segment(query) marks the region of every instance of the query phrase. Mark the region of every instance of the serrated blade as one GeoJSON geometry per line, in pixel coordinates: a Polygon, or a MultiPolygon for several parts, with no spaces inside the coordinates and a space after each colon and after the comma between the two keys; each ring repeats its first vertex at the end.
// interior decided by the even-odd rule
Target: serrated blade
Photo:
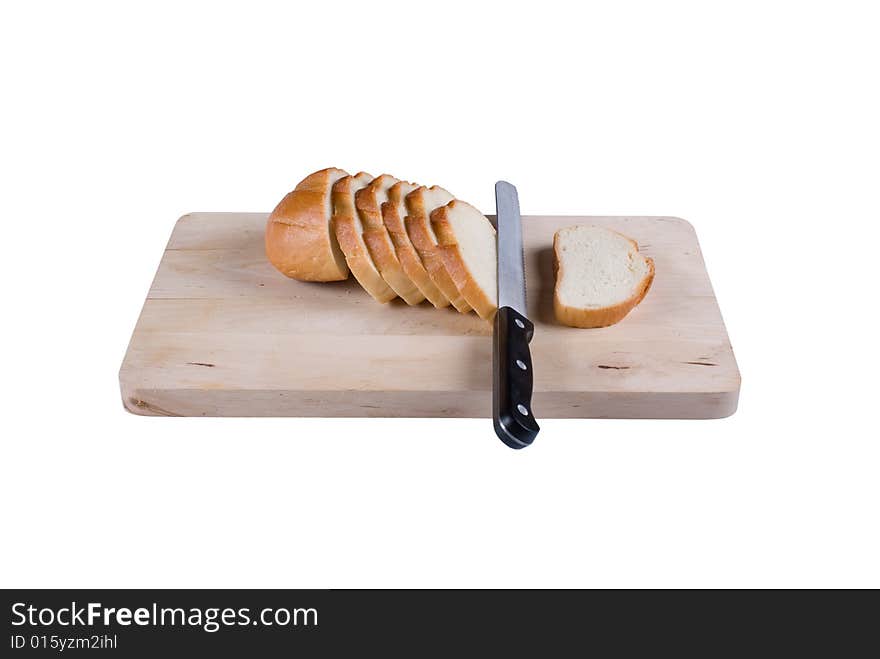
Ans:
{"type": "Polygon", "coordinates": [[[515,186],[505,181],[499,181],[495,184],[498,263],[497,267],[498,307],[511,307],[527,318],[522,228],[518,196],[515,186]]]}

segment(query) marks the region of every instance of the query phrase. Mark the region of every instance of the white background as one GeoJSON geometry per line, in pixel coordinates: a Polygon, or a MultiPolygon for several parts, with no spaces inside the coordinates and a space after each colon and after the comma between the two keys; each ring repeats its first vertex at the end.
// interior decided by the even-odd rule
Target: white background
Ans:
{"type": "Polygon", "coordinates": [[[880,163],[879,22],[870,2],[665,2],[543,2],[397,2],[228,3],[10,2],[0,8],[0,196],[3,304],[0,585],[21,587],[704,586],[880,586],[876,317],[880,163]],[[495,439],[488,420],[155,419],[131,416],[121,406],[116,373],[173,222],[186,211],[268,211],[304,174],[329,165],[439,183],[491,213],[496,178],[518,183],[524,213],[679,215],[695,224],[743,376],[740,410],[724,421],[544,421],[538,443],[523,452],[509,451],[495,439]]]}

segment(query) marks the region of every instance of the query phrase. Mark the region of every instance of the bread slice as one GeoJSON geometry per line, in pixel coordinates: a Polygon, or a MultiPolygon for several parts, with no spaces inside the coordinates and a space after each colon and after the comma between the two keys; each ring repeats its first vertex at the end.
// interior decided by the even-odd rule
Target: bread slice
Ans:
{"type": "Polygon", "coordinates": [[[497,309],[497,247],[496,230],[487,218],[471,205],[459,200],[453,200],[446,205],[436,209],[430,215],[431,223],[441,248],[441,252],[445,267],[460,292],[481,318],[492,319],[497,309]]]}
{"type": "Polygon", "coordinates": [[[404,181],[399,181],[388,189],[388,201],[382,204],[381,208],[383,221],[394,246],[398,259],[406,274],[418,288],[421,293],[437,308],[449,306],[450,302],[432,281],[408,235],[405,226],[406,209],[405,196],[420,186],[404,181]]]}
{"type": "Polygon", "coordinates": [[[362,236],[375,265],[388,285],[410,305],[417,305],[426,298],[405,272],[398,258],[392,241],[382,219],[381,205],[388,200],[387,192],[399,180],[392,176],[384,174],[374,179],[370,184],[355,193],[355,203],[363,228],[362,236]]]}
{"type": "Polygon", "coordinates": [[[407,233],[421,260],[431,280],[435,285],[459,312],[464,313],[470,311],[471,307],[460,293],[451,277],[445,268],[436,236],[431,226],[430,215],[433,210],[450,202],[454,198],[449,192],[438,186],[426,187],[422,186],[406,195],[407,216],[404,222],[407,233]]]}
{"type": "Polygon", "coordinates": [[[299,183],[293,191],[286,195],[269,216],[266,227],[265,244],[267,258],[278,270],[287,276],[298,280],[327,282],[347,279],[349,271],[346,261],[330,228],[331,214],[331,187],[348,173],[336,168],[327,168],[309,175],[299,183]]]}
{"type": "Polygon", "coordinates": [[[334,184],[332,191],[333,214],[332,221],[332,229],[343,253],[348,266],[361,286],[375,299],[382,303],[388,302],[397,296],[385,281],[375,266],[362,237],[363,228],[355,206],[355,193],[367,186],[373,180],[372,176],[363,171],[355,176],[347,176],[340,179],[334,184]]]}
{"type": "Polygon", "coordinates": [[[594,226],[572,226],[557,231],[554,237],[556,280],[554,299],[554,309],[557,320],[566,325],[582,328],[596,328],[611,325],[621,320],[644,298],[652,283],[655,272],[653,260],[639,253],[637,243],[629,238],[612,230],[594,226]]]}

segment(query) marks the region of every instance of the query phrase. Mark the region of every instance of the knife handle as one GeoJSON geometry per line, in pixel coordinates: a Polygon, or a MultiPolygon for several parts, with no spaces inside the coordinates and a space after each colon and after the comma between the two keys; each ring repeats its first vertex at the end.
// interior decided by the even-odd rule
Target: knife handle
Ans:
{"type": "Polygon", "coordinates": [[[534,325],[525,317],[510,307],[500,307],[494,319],[493,352],[493,418],[496,434],[508,446],[515,449],[524,448],[532,443],[540,430],[532,412],[531,403],[533,384],[532,362],[529,347],[534,331],[534,325]]]}

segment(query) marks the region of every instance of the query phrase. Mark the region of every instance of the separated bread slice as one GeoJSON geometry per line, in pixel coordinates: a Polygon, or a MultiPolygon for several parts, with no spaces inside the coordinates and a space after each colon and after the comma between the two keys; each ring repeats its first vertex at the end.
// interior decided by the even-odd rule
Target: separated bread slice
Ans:
{"type": "Polygon", "coordinates": [[[265,247],[268,260],[281,272],[287,276],[298,280],[327,282],[347,279],[349,270],[344,257],[330,228],[331,212],[331,187],[348,173],[338,168],[327,168],[311,174],[300,182],[293,191],[286,195],[269,216],[266,227],[265,247]]]}
{"type": "Polygon", "coordinates": [[[461,294],[445,267],[438,242],[430,221],[431,212],[451,201],[453,197],[449,192],[438,186],[426,187],[422,186],[406,195],[407,216],[404,222],[407,233],[421,260],[431,280],[458,311],[464,313],[470,311],[471,307],[461,294]]]}
{"type": "Polygon", "coordinates": [[[387,192],[399,180],[392,176],[384,174],[374,179],[370,184],[355,193],[355,203],[363,228],[362,236],[375,265],[388,285],[410,305],[417,305],[426,298],[405,272],[398,258],[392,241],[382,219],[381,205],[388,200],[387,192]]]}
{"type": "Polygon", "coordinates": [[[406,214],[405,196],[420,186],[404,181],[399,181],[388,189],[388,201],[381,205],[382,218],[395,249],[399,261],[405,273],[413,282],[424,296],[437,308],[449,306],[450,302],[432,281],[407,233],[404,221],[406,214]]]}
{"type": "Polygon", "coordinates": [[[497,309],[497,253],[496,230],[487,218],[471,205],[459,200],[453,200],[446,205],[436,209],[430,215],[431,223],[440,245],[445,267],[460,292],[481,318],[492,319],[497,309]]]}
{"type": "Polygon", "coordinates": [[[397,296],[385,281],[374,264],[362,237],[363,227],[355,206],[355,195],[357,191],[364,188],[373,180],[372,176],[363,171],[355,176],[345,176],[335,183],[332,190],[332,202],[333,206],[332,229],[346,260],[348,266],[361,286],[377,301],[385,303],[397,296]]]}
{"type": "Polygon", "coordinates": [[[617,232],[597,226],[574,226],[558,230],[554,236],[554,247],[556,278],[554,307],[557,320],[566,325],[583,328],[596,328],[611,325],[621,320],[644,298],[652,283],[655,271],[653,260],[640,254],[636,242],[617,232]]]}

